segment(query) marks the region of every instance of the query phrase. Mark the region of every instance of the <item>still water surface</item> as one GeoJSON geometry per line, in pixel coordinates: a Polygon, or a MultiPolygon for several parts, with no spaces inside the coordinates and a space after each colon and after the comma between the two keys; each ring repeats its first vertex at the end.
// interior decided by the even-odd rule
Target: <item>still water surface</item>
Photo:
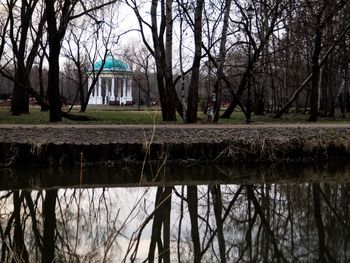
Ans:
{"type": "Polygon", "coordinates": [[[334,163],[322,166],[294,164],[285,166],[244,168],[201,165],[192,167],[170,166],[160,168],[150,167],[87,168],[66,170],[20,169],[0,169],[0,218],[1,262],[284,262],[350,262],[350,165],[334,163]]]}

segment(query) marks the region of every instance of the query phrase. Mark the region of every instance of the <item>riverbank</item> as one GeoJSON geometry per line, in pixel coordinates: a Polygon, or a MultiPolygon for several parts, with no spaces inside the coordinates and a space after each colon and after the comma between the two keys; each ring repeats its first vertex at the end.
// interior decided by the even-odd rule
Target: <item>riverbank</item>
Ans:
{"type": "Polygon", "coordinates": [[[55,167],[62,166],[79,166],[81,162],[85,165],[97,166],[104,165],[112,166],[116,164],[148,161],[157,162],[175,162],[196,163],[201,162],[234,164],[250,162],[277,162],[306,161],[315,162],[326,161],[334,159],[350,159],[350,125],[345,124],[339,125],[335,124],[291,125],[286,124],[266,125],[256,125],[106,125],[99,126],[93,125],[0,125],[0,163],[1,167],[28,166],[34,165],[55,167]]]}

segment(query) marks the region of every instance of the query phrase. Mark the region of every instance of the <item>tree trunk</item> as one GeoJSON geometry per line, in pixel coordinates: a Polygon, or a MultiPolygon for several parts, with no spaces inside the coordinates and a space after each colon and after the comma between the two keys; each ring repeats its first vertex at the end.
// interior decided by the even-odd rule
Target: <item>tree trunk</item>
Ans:
{"type": "MultiPolygon", "coordinates": [[[[80,101],[80,102],[81,107],[84,103],[85,99],[85,92],[84,87],[83,74],[81,70],[81,67],[78,67],[78,83],[79,87],[80,101]]],[[[80,109],[81,112],[85,112],[86,111],[82,111],[82,106],[80,109]]]]}
{"type": "Polygon", "coordinates": [[[312,82],[310,94],[310,114],[309,121],[312,122],[316,122],[318,117],[318,108],[319,86],[319,78],[320,72],[319,61],[322,45],[321,47],[322,37],[322,32],[320,26],[319,28],[320,21],[318,21],[317,27],[315,33],[314,46],[314,50],[312,58],[312,82]]]}
{"type": "Polygon", "coordinates": [[[349,88],[350,90],[350,86],[346,91],[345,100],[345,104],[346,112],[350,112],[350,92],[349,88]]]}
{"type": "Polygon", "coordinates": [[[216,224],[217,228],[218,238],[220,257],[220,262],[223,263],[227,262],[226,257],[226,250],[224,234],[223,228],[222,211],[222,198],[220,185],[214,185],[212,188],[213,205],[214,209],[216,224]]]}
{"type": "Polygon", "coordinates": [[[151,87],[149,77],[148,69],[146,68],[145,72],[146,82],[147,89],[146,92],[147,99],[146,102],[146,106],[149,107],[150,107],[151,93],[151,87]]]}
{"type": "Polygon", "coordinates": [[[140,15],[138,5],[133,1],[129,1],[135,3],[126,3],[134,10],[141,28],[140,32],[142,36],[143,42],[154,58],[156,67],[157,83],[163,121],[176,121],[176,110],[183,117],[183,109],[182,104],[177,95],[173,81],[172,66],[172,35],[173,29],[172,6],[173,0],[152,0],[150,10],[151,23],[146,23],[140,15]],[[153,50],[147,41],[144,33],[143,24],[147,24],[147,27],[150,27],[152,34],[153,50]],[[158,12],[158,2],[160,5],[161,13],[158,12]],[[161,20],[157,20],[159,16],[161,20]],[[164,37],[166,42],[164,44],[164,37]]]}
{"type": "Polygon", "coordinates": [[[162,250],[160,254],[162,254],[163,262],[166,263],[170,263],[170,237],[171,233],[170,228],[171,222],[171,203],[172,187],[165,187],[163,195],[164,195],[165,201],[163,202],[162,209],[163,233],[163,252],[162,250]]]}
{"type": "Polygon", "coordinates": [[[57,194],[58,190],[56,189],[54,190],[46,190],[46,194],[45,199],[43,205],[43,213],[44,221],[43,230],[44,228],[43,241],[42,263],[51,263],[55,262],[55,238],[56,220],[56,216],[55,211],[57,194]]]}
{"type": "Polygon", "coordinates": [[[23,2],[21,6],[20,13],[20,26],[16,25],[17,19],[16,14],[14,14],[10,3],[8,3],[9,7],[10,25],[10,30],[9,34],[16,65],[15,72],[13,93],[11,101],[11,110],[13,115],[19,115],[23,113],[29,113],[29,99],[28,92],[25,88],[28,81],[29,81],[26,70],[25,63],[25,55],[27,43],[27,35],[31,22],[31,18],[33,11],[29,3],[23,2]],[[13,32],[16,28],[18,32],[13,32]]]}
{"type": "MultiPolygon", "coordinates": [[[[60,27],[61,28],[57,29],[57,25],[55,7],[55,1],[49,0],[45,0],[47,15],[47,30],[48,34],[49,54],[48,61],[49,65],[48,80],[48,85],[47,89],[48,93],[48,99],[50,106],[50,113],[49,122],[58,122],[62,121],[61,102],[59,86],[59,58],[61,46],[61,41],[64,36],[67,26],[68,20],[67,13],[62,15],[62,20],[67,19],[67,21],[61,21],[60,27]]],[[[67,9],[70,5],[70,1],[66,0],[64,4],[65,10],[62,10],[62,12],[68,12],[67,9]]]]}
{"type": "Polygon", "coordinates": [[[155,212],[154,214],[152,227],[151,238],[150,246],[148,254],[148,260],[150,263],[154,262],[155,253],[156,245],[158,241],[161,237],[161,231],[162,221],[161,214],[162,216],[161,209],[161,204],[163,197],[163,187],[158,187],[157,190],[155,204],[155,212]]]}
{"type": "Polygon", "coordinates": [[[166,93],[166,104],[168,109],[167,112],[167,119],[170,121],[176,121],[176,108],[177,98],[176,100],[177,95],[175,89],[173,81],[173,75],[172,70],[173,66],[172,59],[172,53],[173,37],[172,39],[173,31],[173,25],[172,6],[173,0],[166,0],[165,7],[165,14],[166,34],[165,41],[164,58],[163,60],[165,64],[164,67],[164,73],[166,93]]]}
{"type": "Polygon", "coordinates": [[[198,217],[198,201],[197,186],[187,186],[187,192],[188,208],[190,217],[191,225],[191,235],[193,244],[194,256],[193,262],[196,263],[200,263],[201,261],[201,255],[200,238],[199,234],[198,217]]]}
{"type": "Polygon", "coordinates": [[[312,185],[313,192],[314,208],[314,215],[317,229],[318,233],[318,242],[319,262],[336,262],[331,255],[326,245],[326,241],[325,232],[324,226],[322,218],[322,210],[320,198],[320,192],[321,190],[320,185],[316,183],[312,185]]]}
{"type": "Polygon", "coordinates": [[[24,68],[20,65],[23,63],[19,63],[18,67],[15,74],[13,91],[13,95],[11,101],[11,109],[12,115],[16,115],[25,114],[29,113],[29,97],[27,89],[22,87],[27,87],[26,82],[27,77],[25,72],[25,68],[24,68]]]}
{"type": "Polygon", "coordinates": [[[339,105],[341,114],[341,118],[345,119],[346,118],[345,111],[345,107],[343,97],[341,94],[339,97],[339,105]]]}
{"type": "MultiPolygon", "coordinates": [[[[161,6],[162,12],[160,24],[160,31],[158,36],[158,26],[157,15],[158,0],[152,0],[151,11],[152,35],[154,47],[154,56],[156,65],[157,75],[157,81],[162,114],[163,121],[176,121],[176,101],[173,101],[174,90],[173,83],[171,83],[172,75],[169,70],[169,64],[166,70],[167,61],[171,62],[170,54],[167,52],[167,58],[165,57],[166,52],[164,46],[163,36],[166,25],[166,12],[167,8],[164,7],[164,0],[161,0],[161,6]]],[[[170,34],[167,30],[167,36],[166,43],[167,47],[171,46],[170,34]]],[[[166,26],[172,26],[172,20],[171,23],[169,17],[168,18],[169,25],[166,26]]],[[[170,16],[171,18],[171,14],[167,14],[170,16]]]]}
{"type": "Polygon", "coordinates": [[[194,123],[197,121],[198,101],[199,77],[200,62],[201,58],[202,36],[202,16],[204,5],[204,0],[197,0],[195,11],[194,24],[194,34],[195,50],[192,68],[192,75],[189,87],[188,96],[187,106],[187,110],[186,123],[194,123]]]}
{"type": "Polygon", "coordinates": [[[161,65],[157,66],[157,82],[160,101],[161,105],[162,117],[163,121],[176,121],[176,109],[172,104],[171,99],[169,94],[167,94],[168,88],[165,84],[164,81],[163,67],[161,65]]]}
{"type": "Polygon", "coordinates": [[[62,121],[61,100],[60,96],[59,83],[59,64],[60,44],[60,40],[52,40],[50,44],[49,58],[48,60],[49,64],[48,81],[48,88],[47,86],[48,94],[48,99],[50,106],[50,115],[49,122],[58,122],[62,121]]]}
{"type": "Polygon", "coordinates": [[[321,79],[320,82],[320,89],[321,93],[319,94],[320,96],[320,101],[319,99],[320,105],[319,104],[320,113],[323,116],[327,116],[328,111],[329,113],[329,109],[328,100],[329,100],[328,95],[328,90],[329,80],[328,67],[328,63],[326,62],[322,68],[320,74],[321,79]]]}
{"type": "Polygon", "coordinates": [[[28,253],[25,246],[24,239],[24,234],[22,229],[21,214],[21,203],[23,199],[21,194],[20,198],[20,193],[17,189],[17,191],[15,191],[13,195],[14,209],[15,226],[14,227],[14,251],[17,259],[21,262],[29,262],[28,255],[28,253]]]}
{"type": "Polygon", "coordinates": [[[335,117],[335,108],[338,106],[340,109],[342,119],[343,118],[345,118],[345,107],[343,97],[344,89],[346,84],[347,76],[347,67],[345,67],[343,71],[343,72],[338,73],[341,75],[341,82],[335,96],[332,96],[332,99],[330,103],[331,105],[331,111],[329,115],[329,117],[335,117]]]}
{"type": "Polygon", "coordinates": [[[211,102],[212,108],[209,112],[208,120],[217,123],[219,118],[220,112],[221,103],[222,89],[222,81],[224,74],[224,66],[226,51],[226,47],[228,27],[229,15],[230,17],[231,0],[226,0],[225,3],[225,13],[223,22],[223,26],[221,38],[219,57],[217,72],[217,77],[216,82],[214,86],[213,94],[211,97],[211,102]]]}
{"type": "MultiPolygon", "coordinates": [[[[40,93],[40,97],[44,100],[48,99],[45,97],[47,97],[44,90],[43,72],[43,68],[44,56],[45,58],[44,53],[41,57],[40,55],[40,59],[38,71],[39,79],[40,93]]],[[[41,111],[47,111],[50,109],[46,106],[48,105],[41,104],[41,111]]]]}
{"type": "Polygon", "coordinates": [[[150,246],[148,256],[148,262],[154,262],[156,245],[158,242],[158,252],[164,263],[170,263],[170,223],[171,203],[171,199],[172,187],[158,187],[156,195],[155,206],[155,211],[153,220],[150,246]],[[162,227],[163,225],[163,245],[161,239],[162,227]]]}

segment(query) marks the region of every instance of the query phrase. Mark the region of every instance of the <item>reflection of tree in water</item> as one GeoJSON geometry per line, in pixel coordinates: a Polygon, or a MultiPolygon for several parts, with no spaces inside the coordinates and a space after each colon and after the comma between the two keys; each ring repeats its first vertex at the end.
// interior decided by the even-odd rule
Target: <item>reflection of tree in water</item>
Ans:
{"type": "Polygon", "coordinates": [[[118,238],[124,238],[124,233],[128,225],[135,221],[143,209],[141,201],[148,193],[148,189],[134,191],[133,197],[139,197],[122,207],[126,210],[122,211],[118,203],[125,202],[124,198],[128,199],[127,195],[120,197],[117,192],[112,189],[77,189],[73,190],[49,190],[36,192],[16,191],[1,194],[1,226],[0,231],[2,243],[1,254],[1,262],[114,262],[113,258],[122,257],[118,238]]]}
{"type": "Polygon", "coordinates": [[[31,191],[22,190],[2,192],[0,201],[1,223],[0,233],[2,242],[1,249],[1,262],[81,262],[113,262],[117,259],[138,262],[147,258],[149,262],[231,262],[235,261],[260,262],[333,262],[349,262],[350,221],[349,206],[350,184],[341,184],[311,183],[309,184],[291,184],[226,186],[220,185],[121,189],[78,189],[31,191]]]}

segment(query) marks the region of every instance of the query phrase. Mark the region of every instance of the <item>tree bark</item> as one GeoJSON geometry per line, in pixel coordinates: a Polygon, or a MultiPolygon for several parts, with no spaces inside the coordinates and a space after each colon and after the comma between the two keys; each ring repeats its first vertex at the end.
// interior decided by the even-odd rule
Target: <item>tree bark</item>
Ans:
{"type": "MultiPolygon", "coordinates": [[[[58,122],[62,121],[61,104],[60,92],[59,87],[59,56],[61,48],[61,41],[64,35],[66,27],[58,30],[57,25],[55,7],[55,1],[45,0],[46,7],[47,13],[47,30],[48,34],[49,54],[48,61],[49,65],[48,80],[48,85],[47,89],[48,93],[48,99],[50,106],[50,116],[49,118],[50,122],[58,122]]],[[[64,3],[70,6],[70,1],[68,0],[64,3]]]]}
{"type": "Polygon", "coordinates": [[[148,256],[148,262],[154,262],[156,245],[158,242],[158,252],[164,263],[170,263],[170,224],[171,202],[171,197],[172,187],[158,187],[156,195],[155,208],[154,216],[153,220],[150,246],[148,256]],[[163,225],[163,244],[161,241],[161,234],[163,225]]]}
{"type": "Polygon", "coordinates": [[[224,66],[226,51],[226,47],[228,27],[228,23],[230,14],[231,4],[232,0],[225,0],[225,12],[223,22],[223,27],[221,37],[219,56],[217,71],[217,78],[214,87],[213,94],[211,98],[211,102],[212,108],[209,112],[208,120],[217,123],[219,119],[221,103],[222,87],[222,80],[224,77],[224,66]]]}
{"type": "Polygon", "coordinates": [[[50,47],[49,56],[48,63],[49,61],[48,84],[47,88],[48,92],[48,99],[50,106],[50,113],[49,122],[58,122],[62,121],[62,115],[61,106],[62,106],[59,87],[59,64],[60,44],[60,40],[53,37],[50,42],[50,47]]]}
{"type": "Polygon", "coordinates": [[[321,51],[322,45],[321,47],[322,41],[322,32],[320,26],[320,22],[321,16],[320,18],[319,16],[317,25],[315,30],[314,49],[312,59],[312,82],[310,94],[310,114],[309,121],[312,122],[316,122],[318,118],[318,107],[319,87],[319,78],[320,72],[319,59],[321,51]]]}
{"type": "Polygon", "coordinates": [[[170,229],[171,221],[170,223],[171,215],[171,201],[172,187],[165,187],[163,195],[165,200],[162,206],[162,210],[163,230],[163,251],[161,251],[162,256],[163,260],[164,263],[170,263],[170,238],[171,232],[170,234],[170,229]]]}
{"type": "Polygon", "coordinates": [[[45,199],[43,205],[43,211],[44,223],[43,227],[44,231],[43,238],[43,242],[42,263],[51,263],[55,262],[55,240],[56,220],[56,216],[55,211],[57,194],[58,190],[56,189],[54,190],[46,190],[46,194],[45,199]]]}
{"type": "Polygon", "coordinates": [[[320,192],[320,185],[318,184],[313,184],[312,188],[313,192],[314,208],[314,213],[316,225],[318,233],[318,241],[319,241],[318,245],[319,258],[319,262],[327,262],[326,257],[327,249],[325,241],[325,234],[321,211],[320,192]]]}
{"type": "Polygon", "coordinates": [[[27,89],[20,88],[23,86],[26,87],[28,86],[26,82],[27,77],[25,73],[25,69],[21,64],[23,63],[19,63],[18,67],[15,74],[14,80],[13,93],[11,101],[11,109],[12,115],[17,116],[21,114],[28,114],[29,112],[29,95],[27,89]]]}
{"type": "MultiPolygon", "coordinates": [[[[169,48],[172,44],[172,39],[169,39],[170,35],[170,29],[172,32],[172,28],[171,14],[166,14],[169,9],[163,5],[165,5],[164,0],[161,0],[161,8],[162,12],[160,24],[159,35],[158,34],[158,25],[157,14],[158,0],[152,0],[151,11],[152,36],[153,40],[154,48],[154,56],[156,65],[157,75],[157,81],[160,100],[162,113],[163,121],[176,121],[176,102],[173,101],[172,97],[174,93],[174,87],[171,82],[172,74],[169,70],[169,64],[167,68],[167,63],[172,61],[169,53],[166,52],[164,45],[163,37],[166,26],[171,27],[171,29],[167,28],[166,41],[166,46],[169,48]]],[[[173,1],[167,1],[167,5],[173,1]]]]}
{"type": "Polygon", "coordinates": [[[71,18],[70,16],[74,8],[77,3],[77,0],[66,0],[61,3],[61,8],[58,12],[56,5],[56,1],[52,0],[45,0],[47,19],[47,30],[48,36],[49,54],[48,61],[49,65],[48,82],[48,99],[50,106],[50,122],[58,122],[62,121],[62,116],[61,105],[62,107],[59,85],[59,57],[61,49],[61,43],[65,35],[69,22],[71,18]],[[56,17],[59,16],[59,19],[56,17]]]}
{"type": "Polygon", "coordinates": [[[157,190],[155,204],[155,212],[154,214],[152,227],[151,238],[150,246],[148,254],[148,260],[150,263],[154,262],[155,253],[156,245],[159,239],[160,239],[161,233],[162,222],[161,213],[160,209],[163,196],[163,187],[158,187],[157,190]]]}
{"type": "Polygon", "coordinates": [[[216,223],[217,227],[218,237],[219,248],[220,256],[221,263],[223,263],[227,262],[226,257],[226,250],[224,234],[223,228],[222,211],[222,201],[221,190],[220,185],[216,185],[212,187],[212,190],[213,204],[214,210],[216,223]]]}
{"type": "MultiPolygon", "coordinates": [[[[39,83],[40,89],[40,97],[45,101],[47,98],[44,88],[43,68],[43,65],[45,56],[43,53],[40,57],[40,60],[38,70],[39,83]]],[[[41,111],[47,111],[50,109],[46,106],[48,105],[41,104],[41,111]]]]}
{"type": "MultiPolygon", "coordinates": [[[[10,20],[10,39],[12,44],[12,48],[16,61],[17,66],[15,70],[14,85],[13,90],[13,94],[11,102],[11,110],[13,115],[19,115],[25,113],[29,113],[29,95],[27,89],[22,89],[21,86],[27,87],[29,80],[29,73],[32,65],[33,64],[29,63],[26,68],[25,63],[25,55],[28,43],[28,32],[32,22],[32,15],[38,0],[26,2],[26,1],[22,3],[20,10],[20,26],[21,27],[16,27],[16,14],[13,13],[12,3],[8,3],[9,12],[10,20]],[[15,34],[14,30],[17,28],[17,32],[15,34]],[[19,39],[19,42],[16,41],[19,39]]],[[[33,43],[33,48],[36,48],[34,51],[36,54],[37,46],[33,43]]],[[[41,37],[41,32],[39,32],[37,37],[41,37]]],[[[39,26],[39,31],[42,30],[39,26]]]]}
{"type": "Polygon", "coordinates": [[[198,199],[197,186],[187,186],[187,194],[188,206],[191,224],[191,235],[193,244],[194,256],[193,262],[196,263],[200,263],[201,261],[201,257],[200,238],[199,234],[198,217],[198,199]]]}
{"type": "Polygon", "coordinates": [[[14,251],[16,255],[16,258],[22,262],[29,262],[28,254],[24,241],[24,233],[22,229],[21,214],[21,202],[23,201],[22,194],[17,190],[18,191],[14,191],[13,195],[14,209],[15,226],[14,227],[14,251]]]}
{"type": "Polygon", "coordinates": [[[173,74],[172,70],[173,66],[172,54],[173,36],[172,38],[173,32],[173,23],[172,8],[173,0],[166,0],[165,5],[165,23],[166,27],[165,32],[165,40],[164,57],[163,61],[164,61],[164,69],[165,86],[167,94],[166,95],[166,104],[168,108],[167,113],[167,118],[171,121],[176,119],[176,110],[177,96],[173,80],[173,74]]]}
{"type": "Polygon", "coordinates": [[[198,101],[199,76],[200,63],[201,57],[202,35],[202,16],[204,5],[204,0],[197,0],[196,4],[194,22],[194,33],[195,51],[193,60],[192,71],[192,75],[189,87],[187,105],[187,110],[186,123],[194,123],[197,121],[198,101]]]}

